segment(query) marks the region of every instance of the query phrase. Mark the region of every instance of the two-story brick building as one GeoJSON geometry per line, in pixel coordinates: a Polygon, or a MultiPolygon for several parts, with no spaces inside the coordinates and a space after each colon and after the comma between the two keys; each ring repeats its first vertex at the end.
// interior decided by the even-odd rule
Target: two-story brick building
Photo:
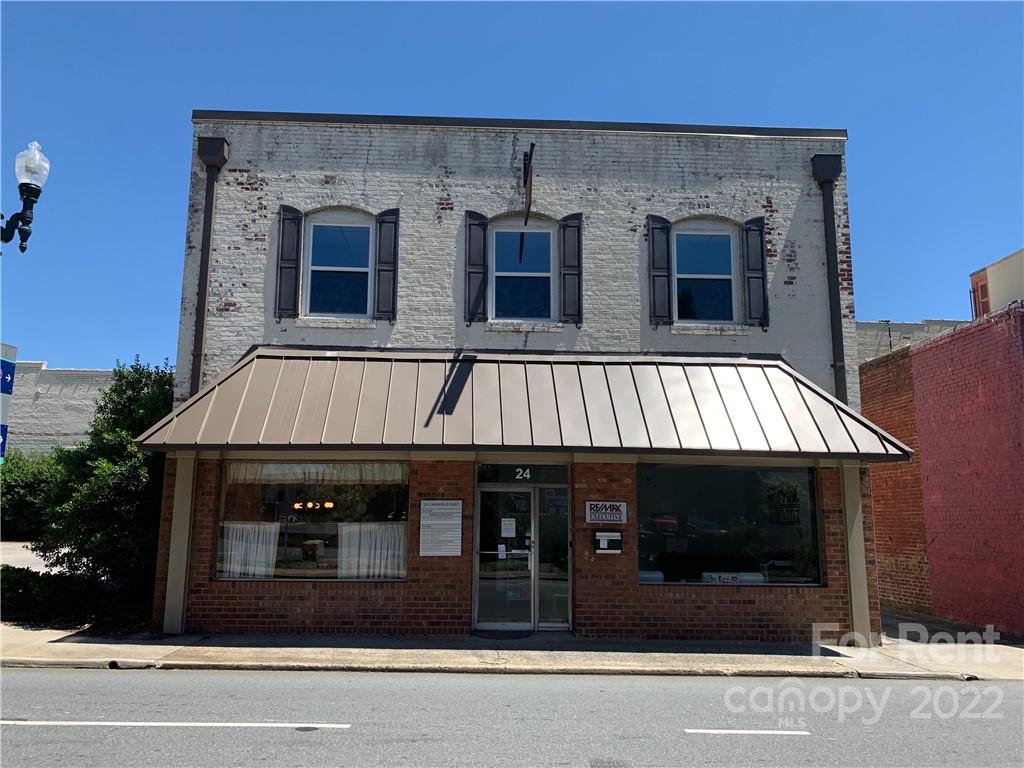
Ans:
{"type": "Polygon", "coordinates": [[[879,628],[865,462],[907,459],[909,449],[858,415],[857,350],[843,156],[845,131],[831,130],[196,111],[177,379],[178,409],[139,439],[144,448],[169,452],[161,533],[155,622],[167,631],[310,631],[388,633],[463,633],[478,629],[571,629],[581,635],[805,641],[822,622],[828,638],[855,631],[866,637],[879,628]]]}

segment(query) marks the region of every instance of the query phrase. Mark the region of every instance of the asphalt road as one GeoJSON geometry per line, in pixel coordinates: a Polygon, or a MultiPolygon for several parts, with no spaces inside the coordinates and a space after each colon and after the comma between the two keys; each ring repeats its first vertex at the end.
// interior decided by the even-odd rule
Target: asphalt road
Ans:
{"type": "Polygon", "coordinates": [[[230,672],[4,669],[0,678],[0,763],[6,768],[22,766],[364,766],[584,766],[588,768],[693,765],[1021,766],[1024,762],[1022,687],[1020,683],[822,679],[476,675],[294,672],[230,672]]]}

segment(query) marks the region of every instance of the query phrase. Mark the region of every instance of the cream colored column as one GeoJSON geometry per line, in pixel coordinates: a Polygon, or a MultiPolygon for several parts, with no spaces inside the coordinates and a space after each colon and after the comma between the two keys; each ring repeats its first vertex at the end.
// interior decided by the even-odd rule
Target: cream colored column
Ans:
{"type": "Polygon", "coordinates": [[[190,535],[196,463],[196,454],[192,452],[176,454],[176,472],[169,551],[165,608],[163,624],[163,632],[171,634],[182,633],[184,624],[184,614],[188,575],[190,535]]]}
{"type": "Polygon", "coordinates": [[[860,476],[860,467],[855,464],[844,464],[842,468],[842,481],[846,550],[848,569],[849,598],[852,629],[855,635],[855,645],[868,648],[873,642],[870,621],[870,608],[869,599],[860,476]]]}

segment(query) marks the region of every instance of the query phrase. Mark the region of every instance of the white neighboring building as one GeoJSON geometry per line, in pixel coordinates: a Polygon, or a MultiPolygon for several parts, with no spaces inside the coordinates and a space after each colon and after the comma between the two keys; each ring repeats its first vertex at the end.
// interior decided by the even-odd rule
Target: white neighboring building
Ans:
{"type": "Polygon", "coordinates": [[[975,318],[1003,310],[1013,302],[1024,300],[1024,249],[1019,249],[1013,253],[970,274],[971,284],[972,311],[975,318]]]}
{"type": "Polygon", "coordinates": [[[98,369],[48,368],[46,361],[18,361],[12,394],[9,431],[9,448],[30,452],[46,452],[57,446],[70,446],[84,441],[96,409],[96,403],[103,389],[109,385],[113,376],[113,370],[98,369]]]}
{"type": "Polygon", "coordinates": [[[886,354],[898,348],[918,343],[968,323],[968,320],[926,319],[919,322],[896,322],[887,320],[857,321],[858,349],[860,364],[886,354]]]}

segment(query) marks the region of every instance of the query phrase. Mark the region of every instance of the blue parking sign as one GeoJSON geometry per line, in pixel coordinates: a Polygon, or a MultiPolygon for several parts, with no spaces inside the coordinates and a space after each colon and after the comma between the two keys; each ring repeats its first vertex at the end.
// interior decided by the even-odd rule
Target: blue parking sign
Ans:
{"type": "Polygon", "coordinates": [[[12,395],[15,372],[15,362],[4,358],[0,358],[0,393],[12,395]]]}
{"type": "Polygon", "coordinates": [[[7,445],[8,435],[8,427],[15,374],[16,347],[6,344],[0,344],[0,464],[3,463],[7,445]]]}

